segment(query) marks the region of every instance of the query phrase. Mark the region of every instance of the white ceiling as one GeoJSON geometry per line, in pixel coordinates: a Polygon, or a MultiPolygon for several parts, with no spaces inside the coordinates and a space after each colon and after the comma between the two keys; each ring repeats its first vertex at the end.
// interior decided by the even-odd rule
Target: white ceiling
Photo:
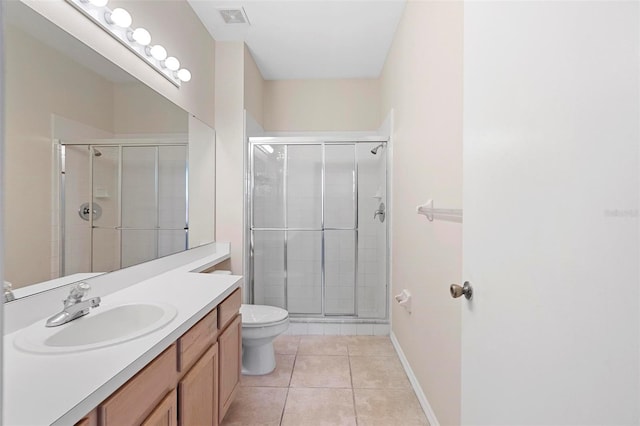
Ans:
{"type": "Polygon", "coordinates": [[[377,78],[380,74],[405,5],[405,0],[266,0],[258,1],[226,0],[188,0],[194,10],[214,38],[220,41],[236,40],[246,42],[264,78],[268,80],[358,78],[377,78]],[[251,24],[225,24],[218,12],[218,8],[232,8],[243,7],[251,24]]]}

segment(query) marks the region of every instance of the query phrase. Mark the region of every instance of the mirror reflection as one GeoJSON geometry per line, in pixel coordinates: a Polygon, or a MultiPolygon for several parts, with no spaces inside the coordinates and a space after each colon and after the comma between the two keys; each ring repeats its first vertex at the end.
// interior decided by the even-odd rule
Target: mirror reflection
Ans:
{"type": "Polygon", "coordinates": [[[19,2],[7,2],[4,16],[6,145],[5,176],[5,280],[11,283],[17,297],[188,249],[188,202],[189,114],[185,112],[19,2]]]}

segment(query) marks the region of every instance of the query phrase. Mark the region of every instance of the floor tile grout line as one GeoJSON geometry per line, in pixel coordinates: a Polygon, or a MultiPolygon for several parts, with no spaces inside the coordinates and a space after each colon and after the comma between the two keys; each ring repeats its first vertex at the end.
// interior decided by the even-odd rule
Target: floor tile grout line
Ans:
{"type": "Polygon", "coordinates": [[[356,403],[355,398],[355,390],[353,382],[353,371],[351,362],[351,358],[349,355],[349,366],[350,370],[351,386],[352,401],[353,409],[356,425],[357,426],[358,424],[358,416],[356,403]]]}
{"type": "Polygon", "coordinates": [[[298,348],[296,346],[296,353],[294,356],[294,360],[290,375],[286,393],[285,397],[285,401],[282,410],[280,418],[279,426],[282,426],[283,421],[286,408],[290,390],[291,388],[291,382],[296,363],[297,357],[297,350],[298,348]]]}

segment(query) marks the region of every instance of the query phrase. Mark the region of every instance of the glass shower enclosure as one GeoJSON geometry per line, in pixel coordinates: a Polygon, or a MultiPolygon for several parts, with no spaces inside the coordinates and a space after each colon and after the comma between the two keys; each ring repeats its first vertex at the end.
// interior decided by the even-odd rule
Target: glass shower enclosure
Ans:
{"type": "Polygon", "coordinates": [[[303,317],[332,317],[385,319],[387,315],[387,223],[385,219],[386,189],[386,150],[374,147],[385,148],[385,142],[295,141],[288,138],[249,138],[249,299],[251,303],[271,305],[287,309],[291,315],[303,317]]]}
{"type": "Polygon", "coordinates": [[[150,144],[116,143],[110,140],[110,144],[92,145],[61,145],[61,226],[62,244],[61,269],[64,275],[82,272],[108,272],[185,250],[188,246],[187,178],[187,144],[150,144]]]}

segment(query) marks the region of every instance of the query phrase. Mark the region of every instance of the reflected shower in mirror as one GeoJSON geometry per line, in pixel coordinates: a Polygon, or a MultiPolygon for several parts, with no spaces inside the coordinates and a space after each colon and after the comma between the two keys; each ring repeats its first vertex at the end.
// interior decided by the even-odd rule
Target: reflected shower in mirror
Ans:
{"type": "MultiPolygon", "coordinates": [[[[203,161],[203,152],[213,153],[215,137],[211,128],[198,129],[197,142],[188,130],[195,118],[20,2],[5,2],[3,35],[5,43],[5,218],[5,280],[12,283],[16,298],[189,248],[188,241],[199,245],[213,241],[211,231],[188,240],[188,203],[201,206],[202,187],[189,198],[187,169],[197,177],[203,174],[197,167],[205,167],[209,174],[214,165],[203,161]],[[189,155],[198,155],[198,162],[187,168],[189,155]]],[[[206,201],[208,209],[194,209],[198,215],[213,219],[213,203],[206,201]]]]}
{"type": "Polygon", "coordinates": [[[154,145],[150,140],[147,144],[135,141],[114,140],[109,141],[116,145],[81,145],[63,144],[60,151],[62,162],[61,184],[62,238],[62,274],[67,275],[91,271],[101,271],[108,272],[185,250],[188,242],[187,193],[187,144],[174,142],[154,145]]]}

